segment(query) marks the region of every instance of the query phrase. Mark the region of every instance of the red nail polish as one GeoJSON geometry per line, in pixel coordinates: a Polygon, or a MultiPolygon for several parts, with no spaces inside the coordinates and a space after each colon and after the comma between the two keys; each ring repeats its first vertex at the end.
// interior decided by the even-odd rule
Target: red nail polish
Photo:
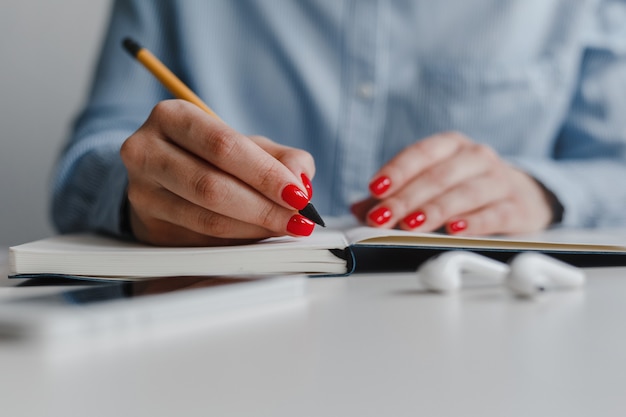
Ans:
{"type": "Polygon", "coordinates": [[[299,214],[294,214],[290,219],[288,223],[286,228],[288,232],[294,235],[301,236],[309,236],[313,232],[315,225],[312,221],[299,214]]]}
{"type": "Polygon", "coordinates": [[[302,175],[301,173],[301,178],[306,191],[308,195],[309,200],[312,199],[313,193],[312,185],[311,182],[307,176],[303,173],[302,175]]]}
{"type": "Polygon", "coordinates": [[[467,228],[467,224],[465,220],[458,220],[448,224],[447,227],[448,233],[453,234],[463,231],[467,228]]]}
{"type": "Polygon", "coordinates": [[[308,196],[294,184],[288,184],[283,190],[281,195],[283,200],[296,209],[301,210],[305,208],[309,202],[308,196]]]}
{"type": "Polygon", "coordinates": [[[392,215],[392,211],[385,207],[380,207],[369,214],[368,216],[370,220],[378,225],[382,225],[389,221],[392,215]]]}
{"type": "Polygon", "coordinates": [[[416,228],[421,225],[426,221],[426,216],[422,211],[418,211],[410,214],[406,216],[403,220],[403,221],[410,229],[416,228]]]}
{"type": "Polygon", "coordinates": [[[381,195],[388,190],[391,185],[391,180],[385,176],[381,176],[370,183],[369,188],[373,195],[377,196],[381,195]]]}

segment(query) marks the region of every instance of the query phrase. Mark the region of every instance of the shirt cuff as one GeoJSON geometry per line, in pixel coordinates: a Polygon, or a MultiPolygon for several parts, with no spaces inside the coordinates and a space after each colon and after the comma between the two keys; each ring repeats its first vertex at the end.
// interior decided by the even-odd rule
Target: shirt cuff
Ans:
{"type": "Polygon", "coordinates": [[[131,237],[130,232],[123,229],[122,216],[123,205],[125,204],[128,179],[126,169],[122,161],[118,157],[107,172],[106,177],[102,184],[102,188],[98,191],[96,205],[96,209],[93,215],[93,221],[96,223],[92,225],[94,229],[104,233],[127,238],[131,237]]]}

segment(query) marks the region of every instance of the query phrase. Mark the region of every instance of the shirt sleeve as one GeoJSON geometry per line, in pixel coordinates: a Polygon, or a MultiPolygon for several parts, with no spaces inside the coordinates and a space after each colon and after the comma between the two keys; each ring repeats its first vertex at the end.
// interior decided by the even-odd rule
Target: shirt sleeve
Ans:
{"type": "MultiPolygon", "coordinates": [[[[126,36],[134,37],[158,54],[167,49],[168,29],[173,25],[162,16],[169,16],[167,2],[160,1],[148,2],[137,0],[126,1],[116,0],[113,6],[109,26],[105,36],[94,79],[85,108],[75,121],[71,135],[58,160],[52,183],[51,214],[54,225],[60,233],[95,231],[120,236],[125,235],[121,222],[121,209],[126,198],[127,174],[119,153],[121,145],[146,120],[154,104],[169,96],[153,77],[147,76],[146,70],[124,51],[120,44],[126,36]]],[[[173,66],[173,56],[167,56],[168,64],[173,66]]]]}
{"type": "Polygon", "coordinates": [[[582,55],[578,84],[568,113],[555,145],[553,159],[538,160],[534,158],[512,157],[512,162],[532,175],[554,193],[564,208],[563,225],[574,227],[610,227],[626,224],[626,115],[626,2],[615,0],[603,2],[594,20],[593,28],[590,32],[582,55]]]}

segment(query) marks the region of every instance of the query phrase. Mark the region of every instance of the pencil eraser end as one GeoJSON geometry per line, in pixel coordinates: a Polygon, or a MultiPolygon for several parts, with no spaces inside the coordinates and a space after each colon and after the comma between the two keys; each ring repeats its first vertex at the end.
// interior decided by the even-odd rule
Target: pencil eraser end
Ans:
{"type": "Polygon", "coordinates": [[[136,57],[138,53],[142,48],[137,42],[132,39],[128,37],[123,40],[122,44],[125,49],[133,56],[136,57]]]}

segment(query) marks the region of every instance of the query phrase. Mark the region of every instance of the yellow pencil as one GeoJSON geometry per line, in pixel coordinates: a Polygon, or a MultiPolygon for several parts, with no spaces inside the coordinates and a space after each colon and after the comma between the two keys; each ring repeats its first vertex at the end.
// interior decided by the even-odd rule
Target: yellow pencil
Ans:
{"type": "Polygon", "coordinates": [[[174,96],[174,97],[188,101],[196,105],[212,116],[220,120],[219,116],[205,103],[168,68],[148,50],[129,38],[123,40],[123,47],[133,56],[160,81],[162,85],[166,87],[174,96]]]}
{"type": "MultiPolygon", "coordinates": [[[[122,43],[124,48],[158,79],[173,95],[174,97],[188,101],[196,105],[210,115],[219,120],[223,120],[187,86],[168,68],[156,57],[148,50],[135,41],[129,38],[125,38],[122,43]]],[[[310,202],[305,208],[299,211],[303,216],[322,226],[325,226],[324,221],[310,202]]]]}

